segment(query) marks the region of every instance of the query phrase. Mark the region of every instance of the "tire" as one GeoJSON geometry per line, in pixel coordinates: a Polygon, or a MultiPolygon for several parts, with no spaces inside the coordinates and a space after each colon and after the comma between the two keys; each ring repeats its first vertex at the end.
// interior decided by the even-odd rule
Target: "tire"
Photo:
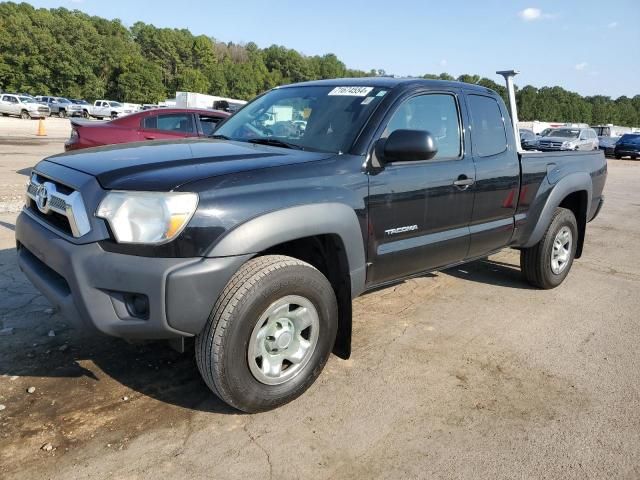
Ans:
{"type": "Polygon", "coordinates": [[[31,118],[27,110],[22,110],[20,116],[21,119],[26,120],[31,118]]]}
{"type": "Polygon", "coordinates": [[[88,119],[90,118],[90,116],[87,110],[83,110],[82,115],[83,118],[88,119]]]}
{"type": "Polygon", "coordinates": [[[616,153],[615,158],[616,159],[620,160],[622,157],[621,155],[617,155],[616,153]]]}
{"type": "Polygon", "coordinates": [[[117,118],[118,118],[118,113],[116,112],[111,112],[111,113],[110,117],[112,121],[113,120],[117,118]]]}
{"type": "Polygon", "coordinates": [[[196,338],[196,359],[199,370],[208,387],[222,400],[236,409],[249,413],[269,410],[285,404],[300,396],[319,376],[333,348],[337,330],[337,304],[333,288],[324,275],[312,266],[295,258],[277,255],[268,255],[249,260],[234,275],[218,298],[203,331],[196,338]],[[302,345],[303,336],[309,345],[305,353],[299,354],[300,361],[295,363],[277,358],[288,356],[283,352],[294,352],[296,345],[302,345]],[[294,330],[286,336],[279,329],[288,323],[302,321],[303,326],[308,315],[310,327],[294,330]],[[275,360],[268,361],[265,366],[281,362],[280,377],[261,374],[267,357],[275,360]],[[267,315],[276,311],[277,315],[267,315]],[[282,353],[276,353],[279,347],[282,353]]]}
{"type": "Polygon", "coordinates": [[[553,289],[562,283],[570,271],[575,255],[578,238],[578,231],[576,219],[572,211],[564,208],[556,208],[550,224],[540,241],[532,247],[521,250],[520,264],[525,279],[532,285],[542,289],[553,289]],[[560,253],[554,266],[554,251],[560,253]],[[566,232],[569,232],[569,244],[565,244],[566,232]],[[564,252],[558,248],[558,243],[562,244],[564,252]],[[565,260],[559,262],[563,256],[565,260]]]}
{"type": "Polygon", "coordinates": [[[58,115],[59,118],[66,118],[67,114],[66,116],[66,111],[64,110],[59,110],[58,115]]]}

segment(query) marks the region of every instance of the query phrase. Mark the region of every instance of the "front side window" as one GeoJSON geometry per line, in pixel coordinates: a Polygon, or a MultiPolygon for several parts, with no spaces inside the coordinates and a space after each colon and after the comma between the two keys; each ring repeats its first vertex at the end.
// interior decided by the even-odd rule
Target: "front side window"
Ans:
{"type": "Polygon", "coordinates": [[[255,143],[261,143],[288,148],[338,153],[348,151],[365,123],[382,100],[389,89],[380,87],[362,86],[354,86],[346,83],[342,86],[307,86],[287,87],[275,89],[256,99],[236,113],[215,130],[215,134],[234,140],[255,143]]]}
{"type": "Polygon", "coordinates": [[[491,97],[471,94],[467,96],[471,117],[471,134],[474,153],[481,157],[486,157],[498,154],[507,150],[507,140],[504,120],[497,101],[491,97]]]}
{"type": "Polygon", "coordinates": [[[461,153],[461,134],[457,104],[453,95],[447,94],[428,94],[410,98],[401,104],[391,118],[386,127],[382,137],[386,137],[396,130],[402,129],[428,131],[435,141],[438,151],[433,159],[445,159],[458,158],[461,153]]]}
{"type": "Polygon", "coordinates": [[[163,115],[151,116],[145,118],[143,121],[143,128],[179,133],[193,133],[194,131],[193,119],[191,114],[167,114],[163,115]]]}
{"type": "Polygon", "coordinates": [[[204,135],[208,136],[212,134],[216,126],[221,120],[221,118],[212,116],[204,115],[200,114],[199,117],[201,127],[204,135]]]}

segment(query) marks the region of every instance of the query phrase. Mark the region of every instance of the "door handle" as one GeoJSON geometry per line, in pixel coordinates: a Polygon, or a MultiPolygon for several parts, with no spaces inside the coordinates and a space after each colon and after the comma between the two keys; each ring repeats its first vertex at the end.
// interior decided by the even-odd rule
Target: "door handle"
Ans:
{"type": "Polygon", "coordinates": [[[469,178],[465,175],[460,175],[457,180],[456,179],[453,183],[454,186],[458,187],[463,190],[467,188],[475,183],[474,179],[470,178],[469,178]]]}

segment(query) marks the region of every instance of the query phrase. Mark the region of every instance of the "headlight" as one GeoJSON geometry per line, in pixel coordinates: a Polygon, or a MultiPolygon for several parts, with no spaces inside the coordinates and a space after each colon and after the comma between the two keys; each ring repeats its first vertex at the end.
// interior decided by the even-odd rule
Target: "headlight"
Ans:
{"type": "Polygon", "coordinates": [[[156,244],[166,243],[176,237],[183,230],[196,210],[199,197],[194,193],[170,192],[136,192],[114,191],[107,194],[100,204],[95,215],[108,221],[118,243],[133,243],[156,244]]]}
{"type": "Polygon", "coordinates": [[[562,148],[572,148],[572,144],[573,143],[566,141],[562,143],[562,148]]]}

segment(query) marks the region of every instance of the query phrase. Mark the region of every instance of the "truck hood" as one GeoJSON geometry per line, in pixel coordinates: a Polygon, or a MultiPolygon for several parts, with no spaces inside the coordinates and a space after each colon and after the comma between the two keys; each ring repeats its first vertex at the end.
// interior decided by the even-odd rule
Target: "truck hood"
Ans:
{"type": "Polygon", "coordinates": [[[103,188],[108,189],[148,191],[169,191],[192,181],[220,175],[320,160],[335,155],[331,153],[308,152],[232,141],[201,139],[188,139],[176,141],[155,141],[124,144],[74,151],[49,157],[46,160],[96,177],[103,188]]]}

